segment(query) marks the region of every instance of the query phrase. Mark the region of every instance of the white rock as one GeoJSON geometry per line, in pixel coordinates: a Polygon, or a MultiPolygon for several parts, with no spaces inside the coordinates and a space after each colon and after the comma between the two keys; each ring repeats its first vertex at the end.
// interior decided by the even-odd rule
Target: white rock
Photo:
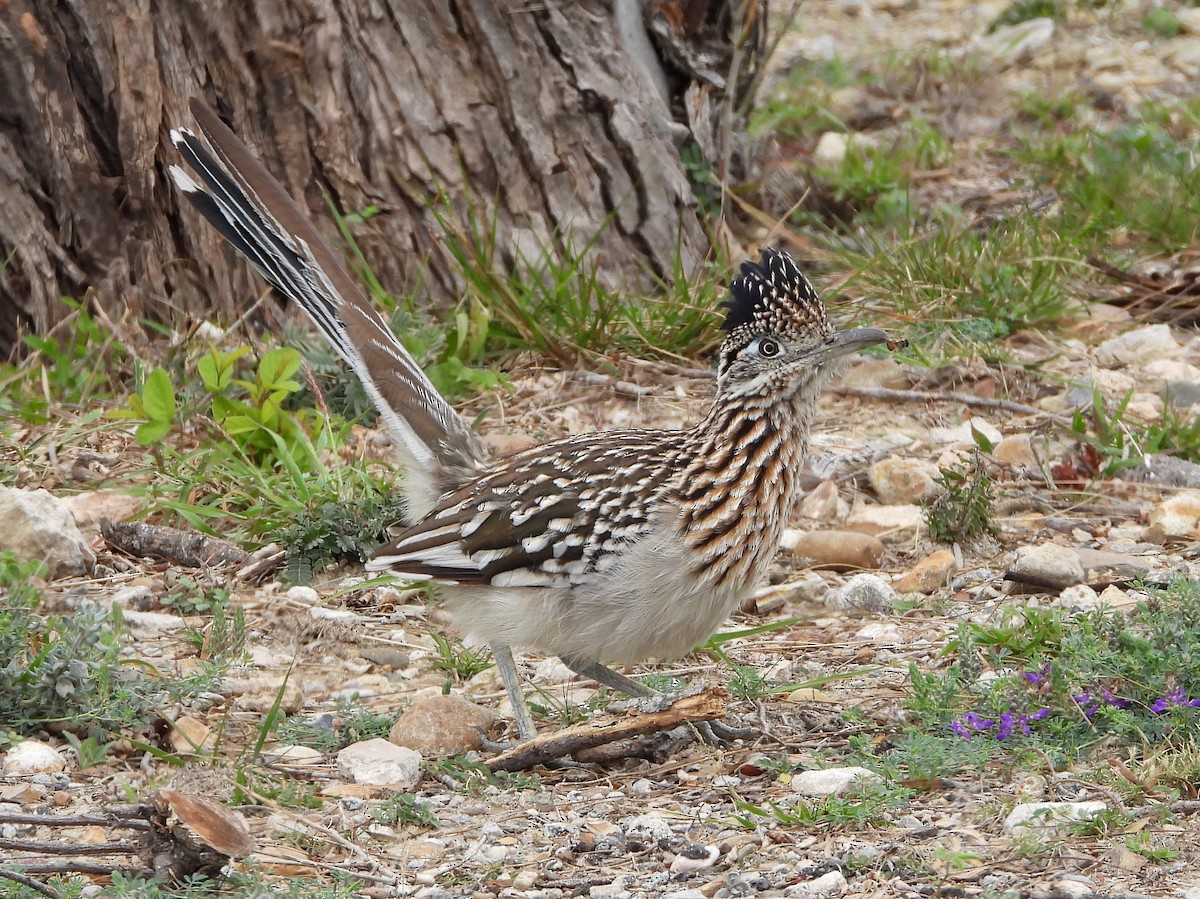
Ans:
{"type": "Polygon", "coordinates": [[[852,766],[845,767],[803,771],[793,777],[791,784],[792,791],[805,797],[818,798],[841,794],[855,784],[883,781],[880,776],[863,767],[852,766]]]}
{"type": "Polygon", "coordinates": [[[95,555],[80,531],[71,512],[63,502],[45,489],[29,491],[0,487],[0,521],[5,525],[0,530],[0,550],[10,551],[24,561],[46,563],[46,576],[50,579],[86,573],[95,566],[95,555]]]}
{"type": "Polygon", "coordinates": [[[896,457],[887,457],[876,462],[868,468],[868,479],[882,505],[916,504],[932,499],[944,490],[935,481],[941,474],[936,465],[925,460],[896,457]]]}
{"type": "Polygon", "coordinates": [[[298,585],[289,588],[285,595],[288,600],[308,606],[316,605],[320,600],[319,593],[313,588],[309,586],[298,585]]]}
{"type": "Polygon", "coordinates": [[[841,871],[830,871],[814,879],[787,887],[784,891],[784,897],[820,897],[842,895],[848,888],[848,883],[841,871]]]}
{"type": "Polygon", "coordinates": [[[866,624],[855,633],[855,639],[866,641],[897,643],[903,641],[903,633],[899,626],[891,622],[885,621],[877,621],[866,624]]]}
{"type": "Polygon", "coordinates": [[[1090,405],[1095,391],[1099,391],[1109,397],[1122,398],[1127,394],[1136,389],[1139,383],[1137,378],[1128,372],[1122,370],[1093,367],[1089,370],[1086,382],[1076,389],[1081,392],[1084,403],[1090,405]]]}
{"type": "MultiPolygon", "coordinates": [[[[862,358],[849,364],[836,378],[836,382],[847,386],[862,387],[883,387],[897,389],[907,388],[909,384],[909,368],[891,359],[862,358]]],[[[910,442],[904,439],[903,443],[910,442]]]]}
{"type": "Polygon", "coordinates": [[[1017,805],[1004,820],[1004,827],[1007,832],[1015,836],[1090,819],[1107,809],[1107,804],[1101,800],[1077,802],[1036,802],[1017,805]]]}
{"type": "Polygon", "coordinates": [[[1099,595],[1092,588],[1085,584],[1076,584],[1063,590],[1050,605],[1077,612],[1089,612],[1098,609],[1101,605],[1099,595]]]}
{"type": "Polygon", "coordinates": [[[133,517],[145,502],[142,498],[109,490],[102,490],[83,493],[61,498],[61,502],[68,508],[80,530],[91,536],[98,534],[101,519],[107,519],[114,522],[123,522],[133,517]]]}
{"type": "Polygon", "coordinates": [[[1161,51],[1163,59],[1172,63],[1174,67],[1189,73],[1194,69],[1200,66],[1200,40],[1190,35],[1183,35],[1164,41],[1161,51]]]}
{"type": "Polygon", "coordinates": [[[997,460],[1018,468],[1034,468],[1037,464],[1037,458],[1033,450],[1032,439],[1029,435],[1011,435],[1005,437],[994,446],[992,454],[997,460]]]}
{"type": "Polygon", "coordinates": [[[313,765],[320,764],[324,759],[325,755],[320,751],[311,747],[297,744],[281,744],[264,753],[264,759],[269,762],[290,765],[313,765]]]}
{"type": "MultiPolygon", "coordinates": [[[[1176,17],[1185,33],[1194,34],[1200,34],[1200,7],[1186,7],[1174,10],[1176,17]]],[[[1199,895],[1196,899],[1200,899],[1199,895]]]]}
{"type": "Polygon", "coordinates": [[[980,37],[977,42],[978,49],[982,54],[1000,62],[1011,63],[1027,59],[1050,42],[1054,35],[1055,25],[1053,19],[1041,17],[1027,20],[1013,25],[998,28],[990,34],[980,37]]]}
{"type": "Polygon", "coordinates": [[[839,168],[848,150],[848,139],[844,133],[832,131],[822,133],[812,154],[812,160],[815,165],[822,168],[839,168]]]}
{"type": "Polygon", "coordinates": [[[5,776],[14,777],[22,777],[40,774],[60,772],[64,770],[65,762],[63,758],[53,747],[36,740],[26,740],[16,745],[5,754],[2,770],[5,776]]]}
{"type": "Polygon", "coordinates": [[[980,417],[974,417],[954,427],[938,427],[931,430],[929,436],[930,441],[935,444],[965,444],[973,446],[979,445],[975,434],[982,435],[993,447],[1003,439],[1003,434],[991,423],[980,417]]]}
{"type": "Polygon", "coordinates": [[[1200,899],[1200,883],[1187,889],[1183,894],[1182,899],[1200,899]]]}
{"type": "Polygon", "coordinates": [[[715,845],[708,845],[703,847],[703,854],[693,858],[691,854],[680,853],[676,855],[670,866],[670,870],[674,873],[689,873],[704,869],[712,866],[720,856],[720,849],[715,845]]]}
{"type": "Polygon", "coordinates": [[[1173,336],[1169,324],[1155,324],[1137,328],[1103,342],[1093,352],[1094,359],[1100,364],[1115,367],[1148,363],[1156,360],[1177,358],[1184,349],[1173,336]]]}
{"type": "Polygon", "coordinates": [[[308,612],[309,617],[315,620],[332,622],[353,625],[361,624],[365,626],[368,621],[365,617],[351,610],[345,609],[334,609],[322,607],[309,607],[308,612]]]}
{"type": "Polygon", "coordinates": [[[1127,592],[1114,584],[1110,584],[1098,595],[1098,600],[1101,607],[1117,610],[1127,609],[1136,604],[1136,600],[1130,596],[1127,592]]]}
{"type": "Polygon", "coordinates": [[[149,633],[169,633],[187,628],[187,621],[180,616],[166,613],[140,611],[133,609],[126,609],[121,612],[124,623],[132,629],[149,633]]]}
{"type": "Polygon", "coordinates": [[[383,786],[403,790],[411,789],[419,782],[421,773],[420,769],[421,755],[414,750],[398,746],[381,737],[352,744],[339,751],[337,758],[338,769],[342,775],[360,785],[383,786]]]}
{"type": "Polygon", "coordinates": [[[1155,389],[1160,392],[1171,382],[1189,382],[1195,384],[1200,384],[1200,368],[1184,361],[1175,359],[1158,359],[1145,364],[1142,370],[1154,384],[1155,389]]]}
{"type": "Polygon", "coordinates": [[[1054,894],[1057,899],[1086,899],[1096,895],[1095,889],[1087,883],[1069,878],[1061,878],[1054,883],[1054,894]]]}
{"type": "Polygon", "coordinates": [[[141,604],[151,598],[152,594],[150,587],[143,585],[120,588],[110,595],[109,600],[123,608],[127,608],[141,604]]]}
{"type": "Polygon", "coordinates": [[[1066,585],[1083,583],[1086,579],[1083,568],[1078,556],[1069,548],[1053,544],[1041,544],[1017,549],[1011,568],[1016,572],[1044,578],[1066,585]]]}
{"type": "Polygon", "coordinates": [[[575,673],[557,657],[550,657],[537,662],[533,679],[536,683],[552,684],[570,683],[575,677],[575,673]]]}
{"type": "Polygon", "coordinates": [[[1150,527],[1155,535],[1163,539],[1191,539],[1200,538],[1200,490],[1186,490],[1167,498],[1155,506],[1149,513],[1150,527]]]}
{"type": "Polygon", "coordinates": [[[658,843],[665,843],[671,839],[672,835],[670,823],[664,816],[656,812],[648,813],[629,818],[621,823],[621,827],[627,838],[635,838],[643,842],[658,843]]]}
{"type": "Polygon", "coordinates": [[[890,585],[877,575],[861,573],[850,578],[845,585],[835,591],[831,604],[838,608],[847,609],[866,609],[875,613],[890,612],[898,601],[898,594],[890,585]]]}
{"type": "Polygon", "coordinates": [[[633,894],[625,887],[630,875],[619,875],[613,882],[606,884],[597,884],[590,887],[589,896],[593,899],[629,899],[633,894]]]}
{"type": "Polygon", "coordinates": [[[820,521],[832,521],[837,517],[839,503],[838,491],[835,483],[831,480],[824,480],[816,487],[805,495],[798,506],[798,514],[803,517],[820,521]]]}
{"type": "Polygon", "coordinates": [[[914,539],[924,529],[924,519],[922,509],[918,506],[910,504],[889,506],[860,503],[853,508],[847,518],[845,526],[847,530],[853,530],[877,536],[884,540],[900,541],[914,539]]]}

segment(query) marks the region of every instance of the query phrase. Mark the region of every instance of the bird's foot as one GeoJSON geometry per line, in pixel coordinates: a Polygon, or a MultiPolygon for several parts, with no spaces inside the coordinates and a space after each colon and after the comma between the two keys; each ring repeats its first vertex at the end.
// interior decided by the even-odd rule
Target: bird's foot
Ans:
{"type": "Polygon", "coordinates": [[[694,725],[702,740],[707,744],[720,747],[727,747],[734,742],[740,740],[748,740],[758,736],[758,731],[753,728],[741,728],[730,725],[718,720],[698,722],[694,725]]]}

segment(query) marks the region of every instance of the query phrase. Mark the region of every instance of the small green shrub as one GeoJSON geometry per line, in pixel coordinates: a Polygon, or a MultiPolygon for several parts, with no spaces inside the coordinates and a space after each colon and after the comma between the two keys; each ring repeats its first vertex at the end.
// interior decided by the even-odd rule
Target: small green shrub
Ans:
{"type": "Polygon", "coordinates": [[[111,410],[105,414],[107,418],[118,420],[132,420],[141,422],[135,430],[135,439],[143,446],[157,445],[172,428],[177,413],[177,402],[174,387],[168,373],[162,369],[154,369],[129,397],[127,407],[111,410]]]}
{"type": "Polygon", "coordinates": [[[1147,12],[1140,23],[1143,30],[1158,37],[1175,37],[1182,33],[1183,27],[1177,15],[1171,10],[1167,8],[1157,8],[1147,12]]]}
{"type": "Polygon", "coordinates": [[[1072,761],[1101,740],[1146,748],[1184,743],[1200,732],[1200,583],[1177,578],[1167,589],[1143,587],[1146,599],[1129,612],[1105,612],[1071,615],[1059,610],[1022,609],[996,625],[963,624],[948,650],[956,660],[944,670],[924,673],[912,667],[909,705],[920,728],[938,737],[951,737],[1016,749],[1035,744],[1051,757],[1072,761]]]}
{"type": "Polygon", "coordinates": [[[997,531],[994,522],[994,494],[991,481],[977,454],[971,473],[944,471],[936,481],[945,490],[924,509],[924,517],[932,539],[942,542],[960,542],[984,535],[995,535],[997,531]]]}
{"type": "Polygon", "coordinates": [[[339,701],[337,715],[325,715],[318,717],[287,717],[279,724],[277,736],[281,742],[303,745],[325,752],[335,752],[353,743],[376,738],[386,738],[395,723],[397,715],[378,715],[348,699],[339,701]]]}
{"type": "Polygon", "coordinates": [[[210,686],[212,677],[181,681],[147,678],[138,667],[126,664],[121,652],[120,639],[123,626],[119,607],[104,608],[90,601],[79,601],[71,615],[39,613],[41,594],[28,583],[36,568],[19,563],[10,553],[0,553],[0,714],[0,719],[19,733],[31,734],[47,727],[84,733],[101,740],[108,735],[143,731],[172,697],[191,695],[210,686]]]}
{"type": "Polygon", "coordinates": [[[440,824],[429,803],[421,802],[414,796],[402,793],[397,793],[369,811],[372,819],[382,824],[393,826],[398,824],[431,829],[438,828],[440,824]]]}

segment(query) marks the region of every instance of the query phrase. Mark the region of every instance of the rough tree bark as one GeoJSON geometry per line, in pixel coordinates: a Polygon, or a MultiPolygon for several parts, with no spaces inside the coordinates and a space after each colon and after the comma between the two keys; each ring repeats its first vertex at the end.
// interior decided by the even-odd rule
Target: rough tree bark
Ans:
{"type": "Polygon", "coordinates": [[[570,243],[579,248],[594,238],[590,256],[611,283],[669,277],[674,253],[689,270],[709,249],[678,148],[693,139],[713,153],[724,81],[736,36],[748,34],[758,9],[754,0],[656,2],[649,16],[658,49],[676,42],[701,62],[687,75],[677,53],[663,65],[643,26],[641,0],[209,0],[10,0],[0,5],[0,256],[0,355],[8,353],[21,329],[44,333],[67,312],[58,297],[90,295],[102,307],[174,324],[184,316],[235,317],[262,288],[247,268],[181,201],[165,174],[175,156],[166,139],[169,127],[188,124],[187,97],[199,94],[219,111],[320,221],[330,222],[324,196],[347,212],[378,206],[383,212],[356,228],[356,237],[382,282],[398,293],[422,282],[428,297],[452,302],[457,294],[453,268],[438,247],[442,228],[428,198],[441,192],[453,219],[495,225],[497,267],[570,243]]]}

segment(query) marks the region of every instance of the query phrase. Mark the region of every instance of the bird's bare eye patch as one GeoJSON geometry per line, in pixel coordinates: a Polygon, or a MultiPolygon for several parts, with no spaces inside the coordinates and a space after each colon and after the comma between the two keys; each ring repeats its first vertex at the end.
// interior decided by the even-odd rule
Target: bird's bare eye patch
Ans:
{"type": "Polygon", "coordinates": [[[760,337],[754,339],[751,343],[748,348],[752,354],[755,354],[763,358],[772,358],[779,355],[782,350],[781,345],[778,340],[768,337],[760,337]]]}

